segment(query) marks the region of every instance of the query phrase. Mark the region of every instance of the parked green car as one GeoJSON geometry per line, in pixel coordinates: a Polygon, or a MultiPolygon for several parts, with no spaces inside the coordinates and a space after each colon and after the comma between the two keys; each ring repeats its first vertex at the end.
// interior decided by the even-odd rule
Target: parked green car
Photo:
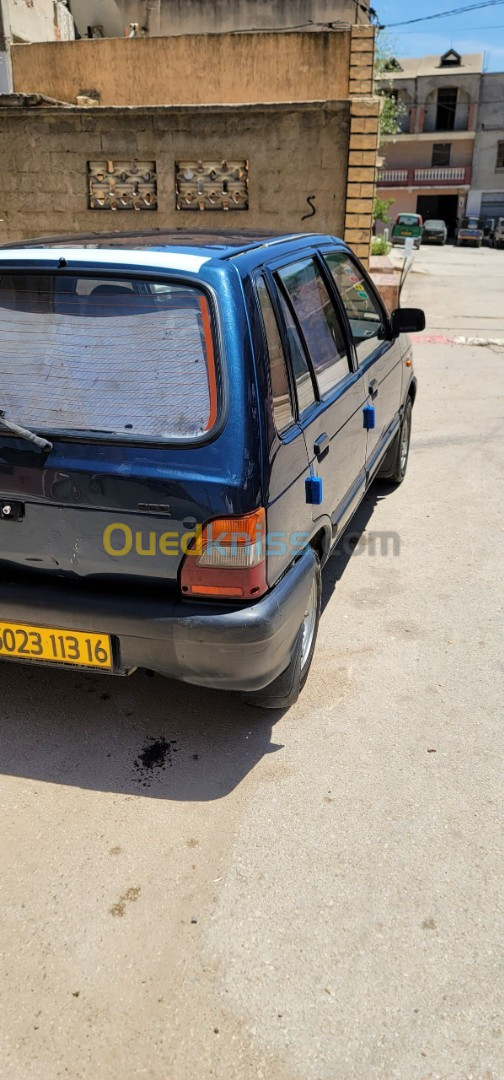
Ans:
{"type": "Polygon", "coordinates": [[[391,241],[393,245],[399,245],[403,246],[408,238],[413,238],[415,247],[419,248],[421,244],[423,232],[423,220],[420,215],[412,213],[401,213],[396,218],[392,231],[391,241]]]}

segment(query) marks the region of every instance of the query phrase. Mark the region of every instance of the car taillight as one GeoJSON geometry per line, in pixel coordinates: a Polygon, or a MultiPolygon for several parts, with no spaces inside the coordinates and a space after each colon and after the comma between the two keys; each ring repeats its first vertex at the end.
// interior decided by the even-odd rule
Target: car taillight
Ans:
{"type": "Polygon", "coordinates": [[[265,547],[265,510],[261,507],[258,511],[238,517],[220,518],[207,522],[187,553],[181,571],[181,591],[185,596],[218,597],[236,599],[244,598],[251,599],[259,597],[267,591],[265,547]]]}

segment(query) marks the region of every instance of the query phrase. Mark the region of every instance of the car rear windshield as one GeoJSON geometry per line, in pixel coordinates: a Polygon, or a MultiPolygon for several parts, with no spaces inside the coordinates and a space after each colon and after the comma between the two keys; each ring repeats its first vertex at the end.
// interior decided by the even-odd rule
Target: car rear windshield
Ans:
{"type": "Polygon", "coordinates": [[[397,225],[417,226],[419,223],[419,219],[418,215],[410,214],[400,214],[397,219],[397,225]]]}
{"type": "Polygon", "coordinates": [[[425,229],[444,229],[446,227],[444,222],[440,220],[430,220],[425,223],[425,229]]]}
{"type": "Polygon", "coordinates": [[[483,229],[483,223],[481,220],[474,217],[464,217],[461,222],[461,228],[464,229],[470,228],[473,229],[483,229]]]}
{"type": "Polygon", "coordinates": [[[31,427],[55,430],[85,430],[139,438],[182,439],[199,437],[215,424],[217,407],[216,372],[210,310],[205,293],[193,286],[126,278],[11,273],[0,275],[0,407],[8,418],[31,427]]]}

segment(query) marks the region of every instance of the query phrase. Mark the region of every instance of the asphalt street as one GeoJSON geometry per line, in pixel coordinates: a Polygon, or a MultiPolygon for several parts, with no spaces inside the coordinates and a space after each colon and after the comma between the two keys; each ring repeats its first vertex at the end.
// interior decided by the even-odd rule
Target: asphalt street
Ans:
{"type": "Polygon", "coordinates": [[[504,252],[446,247],[419,251],[402,302],[427,307],[428,331],[414,351],[419,384],[409,476],[397,491],[375,484],[350,527],[356,546],[335,553],[325,571],[323,617],[313,669],[299,703],[283,715],[252,710],[230,695],[192,688],[140,672],[125,680],[4,664],[0,671],[0,866],[1,1076],[9,1080],[258,1080],[502,1080],[503,893],[502,858],[502,564],[504,531],[502,514],[504,349],[439,343],[465,333],[504,338],[504,252]],[[397,534],[382,554],[380,533],[397,534]]]}

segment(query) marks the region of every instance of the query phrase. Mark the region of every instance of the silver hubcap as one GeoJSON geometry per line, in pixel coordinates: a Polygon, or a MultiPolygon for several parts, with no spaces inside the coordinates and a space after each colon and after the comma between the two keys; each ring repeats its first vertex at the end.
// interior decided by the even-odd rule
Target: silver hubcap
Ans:
{"type": "Polygon", "coordinates": [[[404,421],[401,442],[400,467],[402,473],[405,470],[408,458],[410,434],[410,426],[409,415],[406,416],[404,421]]]}
{"type": "Polygon", "coordinates": [[[312,585],[302,626],[301,668],[302,672],[309,657],[315,631],[316,624],[317,604],[317,583],[314,579],[312,585]]]}

